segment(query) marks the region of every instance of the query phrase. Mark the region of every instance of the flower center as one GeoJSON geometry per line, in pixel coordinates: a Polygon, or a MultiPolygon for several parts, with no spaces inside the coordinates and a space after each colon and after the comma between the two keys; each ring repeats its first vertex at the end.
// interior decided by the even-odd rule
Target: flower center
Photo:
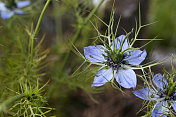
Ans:
{"type": "Polygon", "coordinates": [[[161,88],[158,92],[158,96],[159,94],[160,98],[164,98],[166,100],[172,100],[170,99],[175,100],[176,100],[176,96],[174,96],[174,93],[171,93],[169,96],[168,91],[169,90],[165,89],[162,91],[161,92],[161,88]]]}
{"type": "Polygon", "coordinates": [[[17,3],[16,5],[15,0],[8,0],[7,4],[6,2],[6,6],[8,9],[12,9],[17,8],[17,3]]]}
{"type": "Polygon", "coordinates": [[[108,61],[105,63],[109,66],[110,66],[115,69],[118,69],[120,65],[121,64],[125,64],[125,60],[124,62],[123,60],[125,56],[125,54],[124,56],[121,52],[115,51],[110,51],[112,52],[108,51],[107,54],[108,56],[104,58],[108,61]]]}

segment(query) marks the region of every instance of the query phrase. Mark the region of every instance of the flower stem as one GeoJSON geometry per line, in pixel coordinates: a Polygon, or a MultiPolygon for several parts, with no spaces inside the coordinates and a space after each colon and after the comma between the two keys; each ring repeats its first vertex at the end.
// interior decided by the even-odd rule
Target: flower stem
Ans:
{"type": "Polygon", "coordinates": [[[169,96],[173,94],[175,91],[176,86],[176,82],[174,82],[170,88],[169,86],[169,90],[168,94],[169,96]]]}
{"type": "Polygon", "coordinates": [[[31,43],[31,63],[33,63],[33,55],[34,57],[33,53],[34,49],[33,51],[34,47],[34,41],[36,37],[36,36],[38,33],[41,22],[43,18],[43,16],[51,0],[47,0],[47,1],[41,13],[39,18],[34,32],[32,36],[31,43]]]}
{"type": "MultiPolygon", "coordinates": [[[[63,61],[64,59],[62,66],[61,65],[61,70],[59,71],[58,78],[62,77],[63,73],[64,70],[68,62],[71,52],[73,48],[74,43],[75,44],[79,37],[83,28],[93,16],[98,9],[104,1],[105,0],[101,0],[101,1],[98,6],[94,8],[88,16],[80,26],[79,28],[78,26],[78,29],[72,40],[71,44],[72,42],[72,44],[69,48],[69,50],[67,54],[64,58],[63,61]]],[[[54,90],[56,87],[58,83],[58,82],[57,80],[51,88],[49,92],[48,93],[49,98],[52,94],[53,94],[54,90]]]]}
{"type": "Polygon", "coordinates": [[[95,7],[84,21],[80,27],[78,29],[72,40],[72,45],[71,45],[67,54],[64,58],[63,61],[64,59],[63,65],[62,63],[61,69],[59,75],[59,77],[62,77],[63,72],[68,62],[71,52],[73,48],[74,43],[75,44],[79,37],[84,26],[84,24],[85,26],[92,17],[101,5],[104,1],[105,0],[101,0],[97,7],[95,7]]]}

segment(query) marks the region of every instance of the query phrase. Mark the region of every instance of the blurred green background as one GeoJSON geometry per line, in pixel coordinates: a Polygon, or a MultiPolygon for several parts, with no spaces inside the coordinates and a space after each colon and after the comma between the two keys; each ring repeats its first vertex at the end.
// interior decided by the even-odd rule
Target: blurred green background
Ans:
{"type": "MultiPolygon", "coordinates": [[[[73,50],[72,52],[63,74],[61,78],[59,75],[64,59],[68,51],[70,44],[70,42],[81,24],[89,14],[92,9],[97,5],[90,0],[53,0],[50,4],[44,16],[36,43],[45,35],[44,41],[39,52],[49,49],[49,52],[45,60],[46,66],[41,69],[37,72],[46,74],[40,78],[41,85],[45,84],[49,79],[49,83],[45,91],[48,102],[46,106],[54,108],[47,116],[53,115],[59,117],[138,117],[145,114],[145,110],[137,113],[142,106],[142,101],[136,97],[130,92],[133,90],[123,89],[125,93],[124,95],[119,91],[112,88],[108,83],[104,87],[96,88],[91,88],[90,84],[96,74],[98,69],[95,65],[87,69],[88,63],[84,65],[73,75],[74,71],[85,61],[73,50]],[[49,90],[54,90],[49,97],[47,93],[51,91],[49,90]],[[53,84],[57,81],[58,85],[53,84]],[[77,74],[81,71],[81,75],[77,74]],[[52,85],[56,87],[53,89],[52,85]]],[[[140,3],[141,19],[142,25],[151,23],[155,23],[142,29],[138,37],[139,38],[155,38],[164,39],[161,41],[155,41],[149,44],[146,48],[148,51],[148,57],[146,62],[154,59],[158,57],[165,57],[175,53],[176,42],[176,21],[175,23],[176,15],[176,1],[174,0],[116,0],[114,9],[115,13],[114,18],[114,23],[116,26],[121,15],[121,19],[117,36],[124,34],[136,26],[136,20],[138,23],[139,15],[139,1],[140,3]]],[[[0,88],[2,100],[9,96],[7,87],[11,89],[17,89],[16,84],[18,84],[21,76],[15,74],[23,74],[24,70],[21,61],[26,59],[12,53],[19,54],[20,49],[19,44],[22,43],[27,45],[28,41],[24,39],[28,36],[24,30],[26,28],[30,30],[33,24],[35,28],[35,25],[43,6],[46,1],[40,0],[37,1],[33,0],[31,6],[24,9],[29,15],[19,16],[16,15],[10,19],[6,20],[0,19],[0,42],[1,46],[0,49],[1,55],[0,66],[0,72],[1,86],[5,88],[0,88]]],[[[112,8],[113,0],[107,0],[100,8],[93,17],[90,22],[84,26],[78,40],[74,45],[83,55],[83,47],[96,44],[101,44],[100,41],[95,41],[97,37],[97,33],[95,27],[104,35],[107,28],[96,16],[100,17],[105,23],[109,24],[110,15],[112,8]]],[[[30,70],[27,76],[35,78],[31,73],[34,74],[35,70],[30,70]]],[[[160,66],[153,69],[155,73],[161,72],[160,66]]],[[[135,46],[140,46],[146,43],[145,41],[135,43],[135,46]]],[[[142,81],[138,78],[138,84],[142,86],[142,81]]],[[[168,63],[164,64],[169,68],[168,63]]],[[[135,35],[131,35],[132,38],[135,35]]]]}

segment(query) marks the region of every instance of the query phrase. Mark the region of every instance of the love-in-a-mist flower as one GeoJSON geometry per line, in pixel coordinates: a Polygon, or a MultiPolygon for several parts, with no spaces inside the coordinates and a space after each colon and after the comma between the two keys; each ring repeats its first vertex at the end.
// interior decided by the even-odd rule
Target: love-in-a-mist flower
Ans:
{"type": "Polygon", "coordinates": [[[2,19],[7,19],[11,17],[15,14],[20,15],[22,15],[27,14],[21,10],[20,9],[29,5],[30,3],[30,1],[20,1],[10,0],[6,3],[8,4],[6,4],[2,2],[0,2],[0,7],[1,15],[2,19]]]}
{"type": "Polygon", "coordinates": [[[92,86],[101,86],[115,78],[116,80],[122,87],[127,88],[135,88],[136,86],[137,81],[135,72],[132,70],[130,66],[133,65],[139,65],[145,58],[147,54],[145,50],[143,51],[140,50],[136,48],[131,48],[128,43],[127,39],[125,35],[121,35],[113,41],[110,47],[108,46],[99,45],[93,46],[84,47],[84,53],[85,57],[93,63],[100,64],[105,67],[99,71],[96,75],[93,82],[92,86]]]}
{"type": "Polygon", "coordinates": [[[156,104],[153,109],[152,113],[152,117],[167,117],[167,113],[168,115],[170,104],[176,113],[176,83],[169,83],[165,80],[161,74],[156,74],[153,78],[153,82],[156,86],[157,87],[156,89],[148,88],[148,87],[134,91],[133,92],[136,96],[144,100],[153,101],[157,101],[156,104]]]}

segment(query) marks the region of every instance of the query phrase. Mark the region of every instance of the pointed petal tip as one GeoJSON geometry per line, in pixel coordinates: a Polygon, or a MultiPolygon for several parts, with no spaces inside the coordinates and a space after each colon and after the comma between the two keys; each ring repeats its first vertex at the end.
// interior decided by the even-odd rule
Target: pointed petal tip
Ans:
{"type": "Polygon", "coordinates": [[[130,63],[128,64],[134,65],[138,65],[142,63],[145,59],[147,55],[147,54],[146,50],[143,50],[143,51],[136,49],[138,50],[135,50],[129,53],[127,57],[126,56],[124,60],[128,61],[130,63]]]}
{"type": "Polygon", "coordinates": [[[86,58],[92,62],[96,63],[99,62],[105,62],[106,61],[103,55],[106,55],[108,53],[105,53],[104,49],[105,47],[101,45],[95,45],[97,46],[92,46],[84,47],[84,55],[86,58]]]}
{"type": "Polygon", "coordinates": [[[137,83],[137,80],[135,72],[131,69],[124,69],[120,68],[117,73],[115,77],[116,77],[116,81],[123,87],[126,88],[135,88],[137,83]]]}
{"type": "Polygon", "coordinates": [[[168,107],[169,109],[169,107],[168,103],[165,101],[161,101],[157,102],[152,112],[152,117],[167,117],[167,115],[169,111],[168,107]]]}
{"type": "Polygon", "coordinates": [[[14,14],[14,12],[13,11],[9,12],[5,11],[2,11],[1,14],[1,16],[3,20],[11,18],[14,14]]]}
{"type": "Polygon", "coordinates": [[[101,86],[105,84],[111,80],[113,76],[113,71],[110,67],[110,69],[103,69],[99,71],[98,72],[94,78],[93,85],[92,83],[92,87],[95,86],[101,86]]]}
{"type": "Polygon", "coordinates": [[[159,73],[154,75],[152,80],[155,85],[162,90],[165,88],[163,87],[168,85],[168,83],[167,82],[162,75],[162,74],[159,73]]]}
{"type": "Polygon", "coordinates": [[[137,91],[132,91],[134,95],[141,99],[146,100],[151,100],[149,101],[155,100],[157,96],[155,91],[151,89],[150,90],[147,86],[146,88],[135,90],[137,91]]]}
{"type": "Polygon", "coordinates": [[[103,86],[105,83],[104,84],[102,83],[103,84],[97,83],[98,84],[95,83],[90,86],[92,87],[96,87],[103,86]]]}
{"type": "Polygon", "coordinates": [[[22,8],[27,6],[30,5],[31,1],[19,1],[17,2],[16,3],[18,8],[22,8]]]}
{"type": "Polygon", "coordinates": [[[126,35],[123,35],[123,34],[118,37],[120,39],[124,39],[126,35]]]}

